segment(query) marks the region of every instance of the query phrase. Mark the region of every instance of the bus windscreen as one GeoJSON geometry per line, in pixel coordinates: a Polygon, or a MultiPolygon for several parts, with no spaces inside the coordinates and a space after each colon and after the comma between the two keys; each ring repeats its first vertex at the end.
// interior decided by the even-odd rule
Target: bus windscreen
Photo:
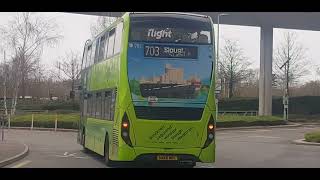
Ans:
{"type": "Polygon", "coordinates": [[[129,45],[128,50],[128,75],[130,88],[133,102],[135,106],[175,107],[186,107],[203,108],[208,96],[213,66],[213,44],[212,44],[210,24],[200,21],[193,21],[191,25],[189,20],[173,18],[155,18],[145,20],[131,20],[129,45]]]}

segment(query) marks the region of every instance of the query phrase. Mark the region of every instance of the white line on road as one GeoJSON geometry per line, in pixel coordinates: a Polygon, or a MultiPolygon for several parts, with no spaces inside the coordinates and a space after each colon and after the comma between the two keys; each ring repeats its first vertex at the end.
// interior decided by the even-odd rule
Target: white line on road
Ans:
{"type": "Polygon", "coordinates": [[[289,130],[295,131],[300,130],[302,129],[281,129],[284,130],[288,130],[291,131],[289,130]]]}
{"type": "Polygon", "coordinates": [[[74,158],[83,159],[88,159],[88,157],[81,157],[78,156],[74,158]]]}
{"type": "Polygon", "coordinates": [[[248,131],[241,131],[227,132],[229,133],[223,132],[219,132],[216,134],[221,135],[222,135],[234,133],[243,132],[241,133],[255,132],[269,132],[273,130],[250,130],[248,131]]]}
{"type": "Polygon", "coordinates": [[[282,137],[278,137],[268,136],[250,136],[248,137],[261,138],[280,138],[282,137]]]}
{"type": "Polygon", "coordinates": [[[271,130],[257,130],[257,132],[269,132],[273,130],[271,130]]]}
{"type": "Polygon", "coordinates": [[[318,128],[316,127],[304,127],[304,129],[312,129],[313,130],[318,128]]]}
{"type": "Polygon", "coordinates": [[[64,157],[65,158],[72,157],[80,159],[87,159],[87,157],[76,156],[77,153],[68,154],[68,152],[66,152],[62,155],[53,155],[56,157],[64,157]]]}
{"type": "Polygon", "coordinates": [[[246,133],[251,132],[256,133],[257,132],[261,132],[272,131],[270,130],[251,130],[249,131],[234,131],[237,132],[241,132],[246,133]]]}
{"type": "Polygon", "coordinates": [[[220,132],[216,134],[220,135],[225,134],[230,134],[228,133],[220,133],[220,132]]]}
{"type": "Polygon", "coordinates": [[[32,162],[29,160],[25,160],[27,161],[24,161],[16,165],[11,167],[12,168],[19,168],[28,164],[32,162]]]}
{"type": "Polygon", "coordinates": [[[68,156],[60,155],[54,155],[52,156],[59,157],[67,158],[71,157],[81,159],[88,159],[88,157],[72,156],[68,156]]]}

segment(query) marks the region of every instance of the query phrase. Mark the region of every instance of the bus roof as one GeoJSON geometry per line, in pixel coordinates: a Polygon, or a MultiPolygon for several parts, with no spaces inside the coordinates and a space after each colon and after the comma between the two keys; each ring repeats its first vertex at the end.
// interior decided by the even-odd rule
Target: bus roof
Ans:
{"type": "Polygon", "coordinates": [[[157,17],[171,18],[184,19],[193,20],[197,21],[210,22],[211,20],[212,19],[208,16],[196,14],[188,13],[170,12],[139,12],[137,13],[133,12],[128,14],[130,15],[128,16],[135,18],[135,17],[140,18],[157,17]]]}
{"type": "MultiPolygon", "coordinates": [[[[173,18],[178,16],[183,17],[188,19],[192,19],[196,18],[198,20],[202,20],[198,18],[212,19],[210,17],[210,16],[203,15],[191,13],[177,12],[128,12],[124,14],[123,14],[122,18],[123,17],[128,13],[129,15],[129,16],[148,17],[152,16],[163,17],[173,17],[173,18]]],[[[91,45],[93,41],[94,40],[101,36],[101,35],[107,31],[112,27],[118,22],[119,18],[116,19],[111,25],[104,30],[102,31],[94,37],[86,41],[85,46],[91,45]]]]}
{"type": "Polygon", "coordinates": [[[179,15],[194,16],[199,17],[208,18],[209,16],[198,14],[191,13],[177,12],[130,12],[130,16],[132,14],[147,15],[167,15],[171,16],[170,15],[174,16],[179,15]]]}

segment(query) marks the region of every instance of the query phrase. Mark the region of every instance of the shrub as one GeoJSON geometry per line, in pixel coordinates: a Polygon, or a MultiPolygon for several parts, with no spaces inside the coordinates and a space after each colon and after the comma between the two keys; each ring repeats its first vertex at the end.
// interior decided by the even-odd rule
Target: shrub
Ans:
{"type": "Polygon", "coordinates": [[[80,107],[78,102],[75,102],[69,101],[67,102],[50,102],[47,104],[43,105],[41,109],[44,110],[68,110],[79,111],[80,107]]]}

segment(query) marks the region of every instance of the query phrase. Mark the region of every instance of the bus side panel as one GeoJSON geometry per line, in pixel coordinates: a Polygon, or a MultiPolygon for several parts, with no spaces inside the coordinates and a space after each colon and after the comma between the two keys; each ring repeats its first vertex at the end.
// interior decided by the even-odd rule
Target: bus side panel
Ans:
{"type": "Polygon", "coordinates": [[[204,163],[210,163],[215,162],[215,139],[214,142],[210,144],[207,148],[203,149],[202,150],[199,157],[199,160],[204,163]]]}
{"type": "Polygon", "coordinates": [[[130,103],[131,102],[132,102],[129,86],[128,81],[127,70],[128,72],[127,65],[127,54],[128,50],[129,30],[129,16],[130,15],[126,14],[123,16],[124,22],[123,21],[124,27],[123,25],[124,29],[122,34],[121,53],[120,58],[121,56],[120,72],[119,70],[120,81],[119,83],[121,88],[119,88],[119,104],[120,108],[126,109],[130,103]]]}
{"type": "Polygon", "coordinates": [[[92,118],[88,118],[87,121],[86,126],[86,130],[87,134],[89,137],[89,142],[86,141],[87,147],[93,151],[101,155],[104,155],[104,150],[105,134],[108,133],[109,135],[109,141],[110,143],[110,138],[112,135],[113,122],[112,121],[96,119],[92,118]]]}
{"type": "MultiPolygon", "coordinates": [[[[111,160],[133,160],[135,157],[134,149],[130,147],[122,140],[121,135],[121,127],[122,117],[124,116],[125,110],[128,106],[132,100],[131,101],[131,96],[128,82],[127,71],[127,53],[128,49],[129,29],[129,14],[127,13],[122,17],[123,19],[123,27],[121,47],[120,60],[120,68],[118,72],[119,74],[119,84],[117,100],[117,113],[116,111],[117,118],[115,119],[115,123],[114,127],[117,131],[119,133],[117,136],[118,143],[115,145],[113,144],[114,153],[111,154],[111,160]]],[[[132,127],[130,131],[130,137],[132,137],[131,135],[135,133],[132,127]]],[[[135,139],[133,138],[131,139],[133,144],[135,143],[135,139]]]]}
{"type": "MultiPolygon", "coordinates": [[[[119,81],[119,71],[120,57],[121,56],[117,55],[111,58],[94,65],[91,70],[89,74],[89,79],[88,86],[89,92],[96,91],[102,91],[108,89],[113,89],[118,87],[119,81]]],[[[100,119],[88,118],[85,129],[86,129],[86,147],[90,149],[99,154],[104,155],[104,146],[106,131],[109,135],[109,142],[111,142],[112,136],[113,122],[109,120],[100,119]]],[[[117,102],[116,105],[117,107],[117,102]]]]}
{"type": "Polygon", "coordinates": [[[89,91],[94,91],[112,88],[118,87],[119,77],[118,70],[119,72],[119,64],[120,59],[119,55],[117,55],[111,58],[112,59],[105,60],[93,66],[90,74],[89,91]]]}
{"type": "MultiPolygon", "coordinates": [[[[211,111],[215,124],[215,129],[216,127],[217,115],[215,91],[216,83],[216,61],[215,56],[216,58],[215,49],[215,44],[214,35],[213,38],[213,59],[212,74],[211,79],[212,79],[210,88],[207,100],[207,105],[211,111]]],[[[216,146],[215,141],[216,143],[216,136],[214,140],[207,148],[201,150],[201,152],[199,158],[200,161],[203,162],[210,163],[215,162],[215,151],[216,146]]],[[[212,29],[212,34],[214,34],[213,22],[210,18],[212,29]]],[[[207,137],[208,136],[203,136],[202,142],[204,143],[207,137]]],[[[204,132],[208,131],[207,130],[207,126],[205,126],[204,132]]]]}

